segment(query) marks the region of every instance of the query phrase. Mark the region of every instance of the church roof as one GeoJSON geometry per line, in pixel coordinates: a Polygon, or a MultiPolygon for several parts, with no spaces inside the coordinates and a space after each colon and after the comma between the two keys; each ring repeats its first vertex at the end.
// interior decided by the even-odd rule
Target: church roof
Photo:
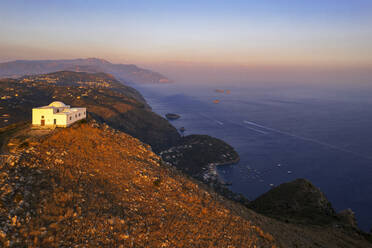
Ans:
{"type": "Polygon", "coordinates": [[[55,101],[51,103],[47,106],[54,107],[68,107],[62,102],[59,101],[55,101]]]}

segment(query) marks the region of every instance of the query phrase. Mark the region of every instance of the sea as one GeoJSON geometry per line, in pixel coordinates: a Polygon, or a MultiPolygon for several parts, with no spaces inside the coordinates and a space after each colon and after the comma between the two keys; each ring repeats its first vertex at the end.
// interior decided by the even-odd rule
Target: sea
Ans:
{"type": "Polygon", "coordinates": [[[279,184],[299,178],[305,178],[309,180],[324,193],[337,211],[350,208],[355,212],[359,227],[368,232],[372,227],[372,85],[338,84],[251,83],[201,84],[186,83],[135,85],[155,112],[162,116],[169,112],[179,114],[182,118],[170,122],[177,128],[185,127],[185,135],[194,134],[207,134],[221,139],[233,146],[240,156],[239,164],[218,167],[218,173],[222,180],[231,184],[230,189],[252,200],[279,184]]]}

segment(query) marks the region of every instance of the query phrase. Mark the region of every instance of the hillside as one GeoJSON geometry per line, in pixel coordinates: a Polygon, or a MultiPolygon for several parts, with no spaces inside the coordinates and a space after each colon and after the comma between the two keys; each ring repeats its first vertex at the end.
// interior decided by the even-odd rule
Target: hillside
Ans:
{"type": "Polygon", "coordinates": [[[145,145],[130,136],[108,128],[97,128],[87,125],[57,130],[26,148],[22,153],[18,153],[8,158],[7,162],[1,166],[1,174],[0,237],[0,243],[4,246],[29,246],[58,247],[62,246],[119,247],[191,247],[226,247],[230,245],[237,247],[252,247],[256,245],[260,247],[272,247],[275,243],[271,235],[265,233],[257,226],[233,213],[228,209],[211,194],[177,172],[161,164],[160,159],[145,145]]]}
{"type": "Polygon", "coordinates": [[[104,73],[92,73],[63,71],[47,74],[28,76],[24,76],[18,79],[0,79],[0,128],[18,122],[31,120],[31,111],[33,107],[47,105],[51,102],[57,100],[72,106],[83,106],[88,108],[88,118],[92,118],[100,122],[105,122],[111,126],[125,132],[138,138],[145,143],[150,144],[155,151],[159,151],[176,144],[180,138],[178,132],[168,121],[152,112],[150,108],[140,94],[134,89],[128,86],[123,85],[112,76],[104,73]]]}
{"type": "Polygon", "coordinates": [[[88,72],[95,73],[102,72],[111,74],[123,82],[140,83],[168,83],[172,81],[159,73],[138,67],[136,65],[126,64],[113,64],[103,59],[91,58],[86,59],[60,60],[20,60],[2,63],[0,63],[0,77],[9,77],[16,78],[25,75],[49,73],[59,71],[65,71],[88,72]]]}
{"type": "Polygon", "coordinates": [[[361,235],[331,226],[308,226],[284,223],[255,213],[241,205],[223,198],[204,185],[187,177],[173,168],[168,166],[145,145],[138,140],[126,134],[93,122],[89,124],[83,124],[64,129],[57,129],[41,136],[36,135],[21,149],[5,158],[0,168],[0,221],[0,244],[5,247],[137,247],[304,247],[372,247],[361,235]]]}

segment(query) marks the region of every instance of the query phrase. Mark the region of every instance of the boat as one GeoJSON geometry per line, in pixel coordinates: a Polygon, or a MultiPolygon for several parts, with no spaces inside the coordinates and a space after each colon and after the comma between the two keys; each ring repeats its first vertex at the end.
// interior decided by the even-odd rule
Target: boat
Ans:
{"type": "Polygon", "coordinates": [[[175,120],[180,118],[180,115],[172,113],[168,113],[165,115],[167,119],[171,120],[175,120]]]}
{"type": "Polygon", "coordinates": [[[217,99],[212,101],[214,102],[213,103],[217,104],[217,103],[221,102],[217,99]]]}

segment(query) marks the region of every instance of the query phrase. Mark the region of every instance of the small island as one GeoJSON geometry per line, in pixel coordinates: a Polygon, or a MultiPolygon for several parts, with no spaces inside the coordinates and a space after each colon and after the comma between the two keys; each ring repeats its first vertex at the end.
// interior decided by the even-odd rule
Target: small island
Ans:
{"type": "Polygon", "coordinates": [[[180,118],[181,116],[177,114],[172,113],[168,113],[165,115],[168,120],[176,120],[180,118]]]}
{"type": "Polygon", "coordinates": [[[215,92],[220,93],[230,94],[232,92],[230,90],[216,89],[215,88],[215,92]]]}

